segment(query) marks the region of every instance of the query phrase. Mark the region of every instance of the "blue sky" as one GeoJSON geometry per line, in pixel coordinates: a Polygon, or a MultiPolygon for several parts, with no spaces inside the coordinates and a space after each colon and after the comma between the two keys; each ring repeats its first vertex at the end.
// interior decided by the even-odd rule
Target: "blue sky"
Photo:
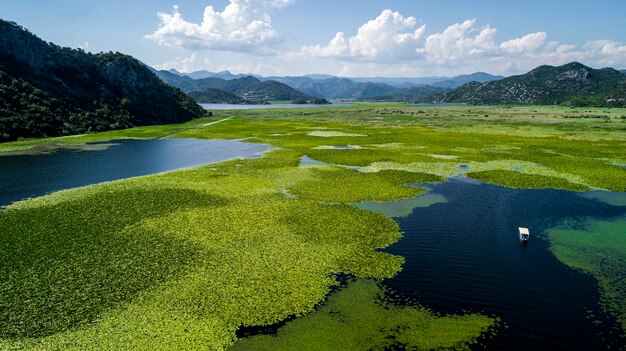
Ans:
{"type": "Polygon", "coordinates": [[[113,50],[128,53],[157,68],[175,68],[182,71],[206,69],[211,71],[228,70],[239,73],[290,75],[324,73],[348,76],[421,76],[462,74],[477,71],[508,75],[524,72],[540,64],[561,64],[576,60],[594,67],[612,66],[626,69],[626,4],[623,0],[583,1],[574,0],[528,1],[460,0],[352,0],[256,0],[182,1],[144,0],[122,1],[114,0],[93,2],[73,0],[3,0],[0,4],[0,18],[17,22],[44,39],[65,46],[80,47],[93,52],[113,50]]]}

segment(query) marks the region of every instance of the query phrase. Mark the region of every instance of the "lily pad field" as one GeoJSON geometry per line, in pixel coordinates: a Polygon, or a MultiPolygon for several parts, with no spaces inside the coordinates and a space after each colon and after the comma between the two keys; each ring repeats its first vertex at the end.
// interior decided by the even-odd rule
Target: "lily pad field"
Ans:
{"type": "MultiPolygon", "coordinates": [[[[411,213],[411,209],[447,201],[427,192],[426,184],[445,182],[450,178],[465,178],[509,188],[544,189],[619,195],[626,192],[626,109],[578,108],[526,106],[423,106],[399,104],[356,104],[346,107],[324,107],[310,109],[218,110],[213,116],[178,125],[146,127],[68,137],[27,140],[0,144],[0,153],[35,153],[42,149],[125,138],[148,139],[168,134],[167,138],[234,139],[271,146],[261,158],[237,159],[208,165],[64,190],[10,204],[0,210],[0,350],[382,350],[387,349],[444,350],[480,349],[482,343],[504,327],[497,314],[471,309],[442,314],[416,298],[406,298],[386,287],[384,282],[402,271],[406,258],[384,251],[404,236],[397,222],[383,210],[374,211],[377,203],[402,200],[401,217],[411,213]]],[[[561,223],[545,233],[551,251],[563,266],[596,280],[604,313],[617,320],[626,336],[626,223],[624,219],[596,221],[592,218],[561,223]]]]}

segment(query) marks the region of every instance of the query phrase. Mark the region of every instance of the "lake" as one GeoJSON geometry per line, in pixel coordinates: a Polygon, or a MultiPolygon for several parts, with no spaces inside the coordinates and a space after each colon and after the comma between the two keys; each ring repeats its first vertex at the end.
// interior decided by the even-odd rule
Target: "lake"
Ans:
{"type": "Polygon", "coordinates": [[[626,341],[613,318],[602,313],[598,305],[599,293],[595,280],[560,263],[549,250],[544,231],[567,218],[593,217],[598,218],[612,218],[626,214],[626,207],[613,206],[594,200],[595,192],[581,194],[555,190],[530,190],[510,189],[460,178],[429,186],[430,190],[425,200],[417,201],[407,210],[410,200],[402,200],[397,203],[359,205],[394,217],[405,235],[401,240],[384,250],[407,258],[402,271],[392,279],[384,281],[385,285],[439,312],[456,313],[467,310],[492,314],[501,318],[508,328],[500,328],[494,339],[483,341],[489,350],[571,350],[618,349],[626,347],[626,341]],[[517,227],[528,227],[531,231],[531,239],[527,245],[519,244],[517,227]]]}
{"type": "Polygon", "coordinates": [[[106,147],[96,151],[82,151],[74,149],[61,149],[51,154],[0,156],[0,207],[25,198],[39,196],[55,191],[109,181],[204,165],[236,158],[246,158],[255,157],[271,148],[267,145],[247,143],[235,140],[160,139],[142,140],[125,139],[107,142],[106,147]]]}
{"type": "MultiPolygon", "coordinates": [[[[406,261],[398,275],[383,282],[388,287],[438,312],[445,313],[477,312],[500,317],[503,323],[494,338],[480,341],[490,350],[569,350],[618,349],[626,347],[626,341],[613,318],[602,312],[598,304],[600,297],[596,281],[591,277],[569,268],[557,260],[550,251],[545,236],[545,230],[558,224],[565,219],[589,217],[610,219],[626,215],[623,193],[597,192],[578,193],[548,189],[540,190],[510,189],[458,177],[443,183],[423,185],[430,189],[428,193],[417,198],[388,203],[364,203],[357,206],[391,216],[399,225],[405,236],[383,251],[405,257],[406,261]],[[531,239],[527,245],[519,244],[516,229],[521,226],[531,228],[531,239]]],[[[256,157],[270,146],[230,140],[153,139],[149,140],[120,140],[107,143],[100,151],[82,151],[63,149],[55,153],[39,155],[0,156],[0,205],[54,191],[107,181],[202,165],[237,158],[256,157]]],[[[240,333],[251,334],[276,330],[276,328],[247,328],[240,333]]]]}
{"type": "Polygon", "coordinates": [[[199,104],[206,109],[221,110],[237,109],[241,110],[258,109],[276,109],[299,108],[308,108],[331,107],[335,107],[350,106],[350,104],[335,103],[331,104],[249,104],[206,104],[199,104]]]}

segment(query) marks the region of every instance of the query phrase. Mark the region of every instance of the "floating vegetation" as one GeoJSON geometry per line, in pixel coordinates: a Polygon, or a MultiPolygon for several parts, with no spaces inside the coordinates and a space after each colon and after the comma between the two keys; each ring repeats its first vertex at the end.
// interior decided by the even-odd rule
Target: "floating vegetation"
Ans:
{"type": "MultiPolygon", "coordinates": [[[[347,205],[324,205],[301,194],[295,199],[283,197],[284,185],[317,178],[294,165],[289,152],[278,150],[268,153],[267,158],[225,162],[208,167],[137,178],[67,191],[15,204],[0,212],[0,224],[4,235],[0,238],[1,296],[4,305],[0,312],[0,348],[14,348],[24,344],[29,348],[124,349],[130,347],[168,349],[193,348],[222,349],[233,342],[235,329],[243,325],[265,325],[308,312],[321,301],[336,282],[332,274],[338,272],[380,279],[392,277],[400,270],[403,258],[378,251],[399,239],[398,227],[391,219],[347,205]]],[[[377,187],[395,187],[389,177],[377,187]]]]}
{"type": "Polygon", "coordinates": [[[581,192],[580,196],[585,198],[594,200],[614,206],[626,206],[626,193],[622,192],[593,191],[582,193],[581,192]]]}
{"type": "Polygon", "coordinates": [[[570,222],[549,230],[548,235],[551,250],[560,261],[571,267],[592,275],[599,281],[602,297],[602,306],[606,311],[615,315],[626,334],[626,269],[626,234],[624,230],[626,226],[626,217],[622,217],[615,220],[597,220],[589,219],[582,223],[570,222]]]}
{"type": "Polygon", "coordinates": [[[456,165],[451,163],[425,162],[416,162],[404,164],[401,164],[393,162],[376,162],[362,169],[366,172],[375,172],[387,170],[394,170],[412,172],[426,173],[436,175],[442,177],[451,177],[460,174],[460,172],[456,165]]]}
{"type": "Polygon", "coordinates": [[[416,304],[398,304],[389,300],[390,291],[380,284],[371,280],[359,279],[350,282],[340,290],[332,294],[328,300],[318,310],[288,323],[279,329],[276,335],[259,335],[240,340],[233,346],[232,351],[257,350],[308,350],[322,351],[381,350],[395,348],[418,350],[450,349],[461,350],[470,350],[469,346],[481,335],[495,326],[495,320],[487,317],[475,314],[440,316],[416,304]]]}
{"type": "Polygon", "coordinates": [[[451,155],[433,154],[427,154],[425,155],[434,158],[441,159],[445,159],[452,160],[457,158],[459,157],[455,155],[451,155]]]}
{"type": "Polygon", "coordinates": [[[339,131],[315,131],[307,133],[307,135],[317,137],[364,137],[367,135],[352,133],[347,133],[339,131]]]}
{"type": "Polygon", "coordinates": [[[385,143],[383,144],[371,144],[366,146],[369,147],[378,148],[389,149],[397,149],[405,147],[403,143],[385,143]]]}
{"type": "Polygon", "coordinates": [[[422,188],[403,186],[405,184],[443,181],[441,177],[423,173],[396,171],[381,171],[373,173],[368,173],[338,168],[315,168],[311,170],[312,179],[300,182],[290,189],[295,196],[329,203],[335,202],[350,203],[370,200],[377,201],[391,201],[402,198],[412,198],[423,193],[427,190],[422,188]]]}
{"type": "Polygon", "coordinates": [[[413,199],[403,199],[391,202],[378,202],[370,201],[354,204],[356,207],[378,213],[384,214],[385,216],[397,218],[403,218],[408,216],[417,208],[425,208],[436,204],[449,202],[448,201],[445,196],[440,194],[429,193],[421,195],[413,199]]]}
{"type": "Polygon", "coordinates": [[[518,171],[502,170],[494,170],[492,171],[476,171],[468,172],[466,176],[485,182],[512,188],[525,188],[540,189],[551,188],[578,191],[584,191],[589,190],[589,187],[583,185],[572,183],[564,179],[560,178],[541,175],[523,173],[518,171]]]}
{"type": "Polygon", "coordinates": [[[318,146],[312,149],[332,150],[352,149],[361,149],[361,146],[355,145],[321,145],[323,146],[318,146]]]}

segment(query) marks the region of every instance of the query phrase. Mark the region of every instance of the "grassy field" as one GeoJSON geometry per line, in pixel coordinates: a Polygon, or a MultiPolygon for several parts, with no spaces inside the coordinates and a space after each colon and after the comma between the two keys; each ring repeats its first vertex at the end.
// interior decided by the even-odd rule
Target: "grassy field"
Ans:
{"type": "Polygon", "coordinates": [[[420,348],[465,348],[497,321],[477,314],[438,316],[418,305],[391,307],[378,300],[382,286],[367,279],[383,280],[395,275],[402,267],[403,258],[378,251],[400,239],[401,233],[389,217],[352,206],[355,202],[380,202],[414,198],[425,190],[404,184],[443,181],[447,176],[464,175],[492,183],[521,188],[602,189],[626,192],[626,126],[624,109],[568,109],[556,107],[425,107],[394,104],[373,104],[348,107],[278,110],[216,111],[214,117],[181,125],[145,127],[90,135],[0,144],[0,151],[21,150],[52,142],[65,145],[122,138],[151,138],[194,126],[201,126],[170,137],[237,139],[270,144],[276,148],[260,159],[236,160],[191,169],[73,189],[13,204],[0,212],[0,348],[44,350],[55,349],[226,349],[235,342],[237,328],[270,324],[295,316],[307,316],[286,325],[276,338],[253,338],[235,347],[259,344],[280,350],[303,338],[318,337],[325,342],[334,342],[324,329],[325,320],[339,330],[354,329],[346,345],[365,335],[372,338],[372,347],[382,345],[392,331],[361,325],[344,308],[347,301],[357,301],[374,321],[387,317],[398,329],[415,331],[394,336],[403,343],[420,348]],[[337,283],[338,272],[362,278],[348,285],[312,313],[337,283]],[[303,155],[332,165],[299,165],[303,155]],[[345,319],[328,321],[330,310],[346,314],[345,319]],[[200,125],[236,115],[232,120],[204,127],[200,125]]]}

